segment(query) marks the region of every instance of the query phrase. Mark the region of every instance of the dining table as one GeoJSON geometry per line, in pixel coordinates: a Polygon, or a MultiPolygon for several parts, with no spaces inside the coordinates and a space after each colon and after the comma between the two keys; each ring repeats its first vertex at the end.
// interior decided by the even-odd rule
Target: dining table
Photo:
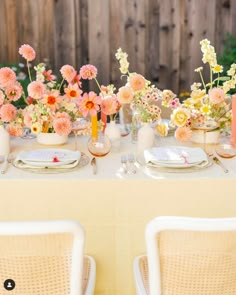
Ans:
{"type": "MultiPolygon", "coordinates": [[[[206,166],[198,169],[167,171],[147,167],[136,151],[137,145],[131,142],[130,135],[121,138],[120,151],[112,151],[104,157],[96,157],[96,174],[90,162],[94,156],[90,154],[87,148],[88,136],[78,136],[78,150],[86,155],[87,161],[84,166],[65,171],[30,171],[17,168],[9,161],[6,172],[0,175],[0,221],[62,220],[75,220],[80,222],[86,231],[85,253],[94,257],[97,270],[95,295],[135,295],[135,288],[133,270],[133,261],[135,256],[145,253],[145,228],[148,222],[155,217],[164,215],[173,216],[208,217],[236,217],[236,158],[226,159],[220,158],[221,162],[227,167],[229,173],[225,173],[221,167],[213,162],[206,166]],[[125,173],[121,159],[129,154],[135,155],[135,172],[131,170],[125,173]]],[[[39,145],[35,139],[24,139],[11,137],[11,155],[15,156],[21,151],[49,148],[49,146],[39,145]]],[[[161,137],[156,136],[155,146],[163,146],[186,145],[176,141],[173,136],[161,137]]],[[[70,137],[65,145],[56,148],[74,150],[74,137],[70,137]]],[[[215,154],[215,145],[207,147],[215,154]]],[[[197,146],[190,143],[188,146],[197,146]]]]}

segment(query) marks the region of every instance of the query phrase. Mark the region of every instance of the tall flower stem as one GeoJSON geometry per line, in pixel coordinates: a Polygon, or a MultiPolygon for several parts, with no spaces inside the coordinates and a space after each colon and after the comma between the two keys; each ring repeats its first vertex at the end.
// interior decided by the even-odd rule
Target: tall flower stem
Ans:
{"type": "Polygon", "coordinates": [[[210,68],[210,85],[211,83],[210,89],[212,89],[212,82],[213,78],[212,75],[213,77],[211,66],[209,64],[210,68]]]}
{"type": "Polygon", "coordinates": [[[102,93],[102,91],[99,83],[97,79],[95,77],[94,79],[95,81],[101,93],[102,93]]]}
{"type": "Polygon", "coordinates": [[[199,71],[200,77],[205,90],[206,92],[206,86],[202,75],[201,71],[199,71]]]}
{"type": "Polygon", "coordinates": [[[30,71],[28,59],[27,62],[27,66],[29,78],[32,83],[32,79],[30,71]]]}
{"type": "Polygon", "coordinates": [[[65,79],[62,79],[62,80],[59,87],[59,93],[60,91],[62,86],[65,79]]]}
{"type": "Polygon", "coordinates": [[[219,86],[219,82],[220,74],[218,72],[218,76],[217,87],[219,86]]]}

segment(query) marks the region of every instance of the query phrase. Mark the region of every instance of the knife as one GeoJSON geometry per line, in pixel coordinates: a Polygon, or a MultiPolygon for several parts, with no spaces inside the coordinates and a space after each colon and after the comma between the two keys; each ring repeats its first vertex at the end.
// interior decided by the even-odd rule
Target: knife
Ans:
{"type": "Polygon", "coordinates": [[[93,159],[92,157],[91,164],[93,168],[93,174],[96,174],[97,172],[96,158],[94,157],[93,159]]]}
{"type": "Polygon", "coordinates": [[[225,173],[228,173],[229,171],[217,157],[214,157],[212,158],[214,162],[222,168],[225,173]]]}

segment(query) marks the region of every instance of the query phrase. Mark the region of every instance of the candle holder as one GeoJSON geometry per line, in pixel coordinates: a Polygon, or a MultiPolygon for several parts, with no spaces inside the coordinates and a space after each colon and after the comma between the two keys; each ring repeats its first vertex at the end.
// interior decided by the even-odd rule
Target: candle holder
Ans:
{"type": "Polygon", "coordinates": [[[111,142],[107,136],[102,133],[99,133],[97,137],[90,137],[87,144],[88,149],[91,154],[97,157],[102,157],[106,155],[110,152],[111,148],[111,142]]]}

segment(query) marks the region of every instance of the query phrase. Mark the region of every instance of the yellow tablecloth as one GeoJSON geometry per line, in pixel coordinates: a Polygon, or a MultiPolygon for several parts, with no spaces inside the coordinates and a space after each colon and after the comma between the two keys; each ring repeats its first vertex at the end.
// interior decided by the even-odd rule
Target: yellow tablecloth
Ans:
{"type": "MultiPolygon", "coordinates": [[[[145,251],[144,232],[145,226],[149,220],[156,216],[163,215],[169,215],[211,217],[217,217],[236,216],[236,160],[232,159],[223,161],[230,171],[227,175],[218,166],[214,165],[204,170],[187,174],[157,173],[152,177],[146,174],[145,170],[140,169],[137,174],[124,176],[120,171],[120,155],[135,150],[135,145],[131,144],[129,139],[124,137],[120,153],[111,153],[103,158],[98,158],[98,175],[93,175],[91,166],[89,165],[74,172],[59,174],[34,174],[22,171],[10,166],[6,174],[0,176],[0,220],[29,220],[68,219],[79,220],[86,230],[86,245],[85,252],[95,258],[97,265],[96,295],[135,295],[133,272],[133,258],[145,251]]],[[[12,152],[16,153],[24,148],[30,149],[39,147],[34,140],[12,139],[12,152]]],[[[86,151],[86,139],[79,138],[79,147],[80,151],[86,151]]],[[[73,148],[73,143],[71,139],[69,144],[60,148],[73,148]]],[[[162,141],[168,144],[174,140],[166,139],[162,141]]],[[[157,144],[163,144],[158,139],[157,144]]]]}

